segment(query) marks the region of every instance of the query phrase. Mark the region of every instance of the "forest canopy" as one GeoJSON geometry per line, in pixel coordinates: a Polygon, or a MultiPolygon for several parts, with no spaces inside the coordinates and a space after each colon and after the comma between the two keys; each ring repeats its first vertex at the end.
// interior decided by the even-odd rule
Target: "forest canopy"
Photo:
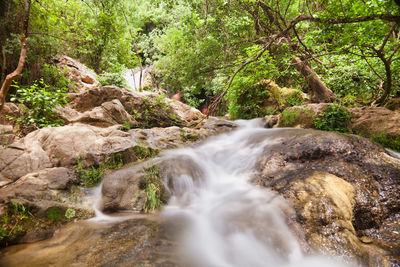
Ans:
{"type": "MultiPolygon", "coordinates": [[[[186,102],[197,107],[207,102],[215,112],[223,113],[229,111],[235,118],[247,118],[265,115],[267,111],[261,107],[271,92],[265,89],[265,81],[274,81],[278,86],[295,89],[308,94],[313,102],[339,102],[346,106],[383,105],[391,98],[400,96],[400,4],[394,0],[263,0],[98,0],[32,0],[29,13],[29,28],[26,34],[28,47],[25,65],[19,84],[28,85],[41,78],[55,58],[65,54],[81,61],[99,74],[121,74],[124,70],[146,65],[152,65],[161,81],[161,87],[170,94],[181,91],[186,102]]],[[[6,75],[15,70],[19,62],[21,46],[21,29],[24,23],[26,1],[14,1],[0,0],[0,36],[2,84],[6,75]]]]}

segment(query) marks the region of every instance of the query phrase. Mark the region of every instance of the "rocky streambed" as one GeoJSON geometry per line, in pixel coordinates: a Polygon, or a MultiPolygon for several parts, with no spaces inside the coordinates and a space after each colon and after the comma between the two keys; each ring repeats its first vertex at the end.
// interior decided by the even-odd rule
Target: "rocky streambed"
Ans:
{"type": "Polygon", "coordinates": [[[397,266],[400,262],[400,159],[367,139],[353,135],[292,128],[264,129],[263,125],[270,125],[270,121],[236,122],[207,118],[196,109],[153,93],[140,93],[113,86],[99,86],[94,74],[67,58],[62,61],[75,66],[71,74],[74,81],[81,84],[81,90],[70,94],[70,103],[58,111],[66,126],[30,130],[22,136],[18,135],[6,119],[7,114],[17,115],[19,107],[7,102],[5,113],[1,114],[0,191],[1,241],[0,262],[2,266],[218,266],[332,266],[327,257],[332,257],[344,264],[360,266],[397,266]],[[102,178],[101,194],[95,197],[86,179],[93,173],[99,173],[102,178]],[[95,217],[94,203],[97,209],[107,214],[106,220],[86,220],[95,217]],[[322,260],[316,259],[317,255],[325,255],[322,260]]]}

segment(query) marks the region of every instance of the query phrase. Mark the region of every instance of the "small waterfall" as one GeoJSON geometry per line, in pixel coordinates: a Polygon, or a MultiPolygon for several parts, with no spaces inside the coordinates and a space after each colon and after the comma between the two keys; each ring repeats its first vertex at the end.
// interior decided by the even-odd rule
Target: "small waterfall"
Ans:
{"type": "Polygon", "coordinates": [[[144,81],[146,77],[149,73],[149,69],[148,67],[144,67],[141,71],[140,68],[133,69],[129,69],[125,72],[123,76],[127,84],[127,86],[136,91],[140,89],[140,83],[143,88],[144,81]],[[141,79],[141,83],[140,81],[141,79]]]}
{"type": "Polygon", "coordinates": [[[260,120],[240,121],[241,128],[231,133],[212,138],[207,142],[198,147],[181,149],[167,152],[163,157],[180,158],[190,158],[200,170],[196,172],[200,177],[176,174],[174,185],[171,191],[176,192],[164,210],[162,214],[171,225],[177,225],[179,252],[182,258],[183,266],[204,267],[214,266],[225,267],[308,266],[344,266],[328,259],[308,256],[304,256],[297,239],[290,229],[286,221],[289,214],[293,214],[292,209],[285,200],[268,189],[255,187],[248,182],[249,178],[253,175],[252,170],[257,159],[268,145],[276,141],[277,137],[269,137],[266,132],[276,130],[259,128],[260,120]]]}

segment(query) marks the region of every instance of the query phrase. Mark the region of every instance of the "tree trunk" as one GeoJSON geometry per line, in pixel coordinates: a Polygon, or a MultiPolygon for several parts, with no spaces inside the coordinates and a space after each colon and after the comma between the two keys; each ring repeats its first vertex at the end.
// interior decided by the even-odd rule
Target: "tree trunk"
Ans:
{"type": "Polygon", "coordinates": [[[2,48],[2,62],[1,79],[0,84],[4,84],[3,83],[5,79],[7,66],[6,67],[7,61],[5,50],[3,46],[2,48]]]}
{"type": "Polygon", "coordinates": [[[22,26],[20,38],[21,44],[21,49],[20,56],[17,68],[11,73],[7,75],[2,84],[0,91],[0,111],[3,109],[5,102],[6,97],[8,93],[10,87],[13,81],[21,77],[22,71],[26,60],[27,52],[27,42],[26,38],[28,34],[29,19],[31,0],[26,0],[24,10],[24,18],[22,26]]]}
{"type": "Polygon", "coordinates": [[[21,74],[25,63],[27,52],[27,43],[26,39],[24,35],[21,35],[20,40],[21,38],[21,49],[20,56],[17,68],[11,73],[7,75],[2,85],[0,92],[0,111],[2,110],[4,105],[6,96],[13,81],[21,77],[21,74]]]}
{"type": "Polygon", "coordinates": [[[315,103],[326,103],[334,101],[334,94],[323,82],[318,75],[306,61],[302,61],[299,57],[293,57],[292,62],[298,70],[305,78],[306,81],[310,87],[312,91],[312,96],[311,100],[315,103]]]}

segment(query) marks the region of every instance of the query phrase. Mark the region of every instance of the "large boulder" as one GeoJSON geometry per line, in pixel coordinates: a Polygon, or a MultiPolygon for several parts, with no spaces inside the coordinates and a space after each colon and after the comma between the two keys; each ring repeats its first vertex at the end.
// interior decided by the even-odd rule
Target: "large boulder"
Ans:
{"type": "Polygon", "coordinates": [[[64,55],[59,59],[57,61],[57,66],[61,68],[64,73],[65,73],[67,78],[76,83],[79,90],[87,90],[96,87],[100,86],[100,83],[98,82],[96,73],[88,68],[84,65],[76,60],[64,55]]]}
{"type": "MultiPolygon", "coordinates": [[[[382,107],[362,107],[360,108],[344,108],[349,112],[351,119],[349,122],[348,127],[349,132],[367,137],[382,136],[395,139],[400,140],[400,124],[398,123],[400,120],[400,111],[392,110],[382,107]]],[[[274,116],[266,116],[265,121],[269,128],[284,127],[307,128],[314,128],[313,122],[316,117],[324,111],[324,109],[330,104],[322,103],[317,104],[309,104],[301,106],[296,106],[285,109],[280,115],[274,116]]]]}
{"type": "Polygon", "coordinates": [[[129,124],[135,128],[149,128],[158,127],[181,126],[191,127],[199,124],[206,118],[200,111],[178,101],[171,100],[162,95],[149,92],[138,92],[114,86],[106,86],[95,88],[75,94],[70,94],[71,101],[67,107],[58,111],[65,120],[71,123],[76,122],[82,122],[93,125],[106,127],[115,124],[129,124]]]}
{"type": "Polygon", "coordinates": [[[52,238],[30,246],[20,247],[10,247],[3,250],[0,260],[0,265],[12,267],[45,266],[55,266],[60,267],[68,265],[73,266],[130,266],[143,267],[147,266],[158,267],[168,267],[179,266],[177,263],[178,259],[174,250],[176,246],[163,225],[154,216],[148,215],[138,215],[134,217],[118,223],[103,223],[97,224],[92,222],[84,221],[69,225],[54,234],[52,238]]]}
{"type": "Polygon", "coordinates": [[[278,129],[273,132],[275,141],[264,148],[265,153],[256,164],[260,175],[255,176],[253,182],[257,185],[271,188],[291,200],[296,212],[296,221],[305,229],[307,242],[317,250],[330,254],[343,255],[348,259],[372,266],[390,266],[386,264],[399,261],[399,243],[394,240],[395,233],[400,230],[400,223],[392,223],[398,221],[400,206],[400,200],[397,189],[400,188],[400,160],[391,156],[380,146],[372,143],[367,139],[352,135],[344,135],[336,133],[298,129],[278,129]]]}
{"type": "Polygon", "coordinates": [[[351,122],[350,129],[354,132],[362,134],[366,136],[372,136],[378,134],[384,133],[389,136],[396,137],[400,138],[400,111],[394,111],[381,107],[364,107],[360,108],[353,108],[349,109],[351,116],[351,122]]]}

